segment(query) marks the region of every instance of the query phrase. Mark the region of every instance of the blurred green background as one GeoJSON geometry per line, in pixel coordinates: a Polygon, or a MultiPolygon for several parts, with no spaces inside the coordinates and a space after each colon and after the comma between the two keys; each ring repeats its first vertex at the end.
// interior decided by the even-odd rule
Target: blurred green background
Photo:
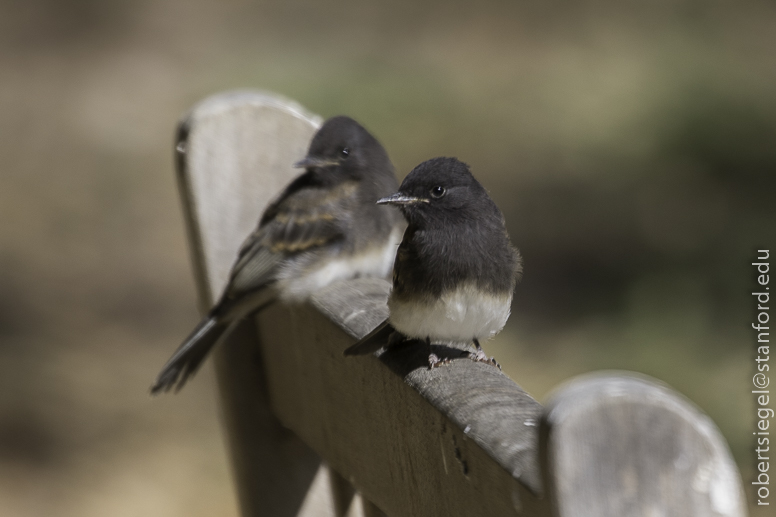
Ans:
{"type": "Polygon", "coordinates": [[[540,400],[570,376],[599,369],[630,369],[658,377],[688,396],[714,419],[729,442],[747,485],[753,474],[753,302],[755,249],[771,248],[776,234],[776,5],[765,1],[655,1],[646,5],[609,1],[492,2],[250,1],[4,0],[0,2],[0,514],[11,516],[163,516],[236,515],[209,366],[179,396],[150,399],[146,391],[157,370],[199,317],[172,164],[172,134],[179,115],[208,94],[239,87],[268,89],[293,98],[320,115],[348,114],[360,120],[385,144],[402,176],[429,156],[450,155],[466,160],[505,212],[512,237],[525,257],[525,278],[518,288],[509,327],[485,349],[499,358],[508,374],[540,400]]]}

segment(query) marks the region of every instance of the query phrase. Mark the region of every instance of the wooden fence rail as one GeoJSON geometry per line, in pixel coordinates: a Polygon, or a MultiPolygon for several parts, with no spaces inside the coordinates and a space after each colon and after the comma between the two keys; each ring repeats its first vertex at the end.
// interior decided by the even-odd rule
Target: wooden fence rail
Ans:
{"type": "MultiPolygon", "coordinates": [[[[375,357],[345,358],[341,352],[385,318],[389,282],[375,279],[358,279],[326,287],[303,306],[272,305],[242,326],[214,354],[222,406],[243,516],[331,516],[380,515],[421,517],[448,516],[744,516],[745,510],[741,481],[725,443],[713,423],[680,395],[647,379],[618,373],[575,380],[559,391],[545,409],[497,368],[465,359],[429,371],[422,347],[398,347],[375,357]]],[[[310,139],[322,120],[292,102],[261,92],[234,92],[214,96],[197,105],[180,123],[176,145],[177,167],[202,309],[208,308],[227,281],[229,268],[244,237],[253,229],[268,201],[298,173],[290,165],[305,155],[310,139]]]]}

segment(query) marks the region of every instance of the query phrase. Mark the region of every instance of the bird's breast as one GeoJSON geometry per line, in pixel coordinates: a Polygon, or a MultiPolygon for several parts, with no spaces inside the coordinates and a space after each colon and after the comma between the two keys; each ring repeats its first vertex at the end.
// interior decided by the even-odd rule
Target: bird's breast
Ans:
{"type": "Polygon", "coordinates": [[[512,293],[495,294],[479,289],[473,282],[460,285],[453,289],[445,290],[440,297],[408,297],[392,294],[388,302],[390,312],[389,321],[401,333],[411,338],[422,339],[429,337],[432,341],[469,342],[473,339],[487,339],[493,336],[503,328],[510,314],[512,293]]]}

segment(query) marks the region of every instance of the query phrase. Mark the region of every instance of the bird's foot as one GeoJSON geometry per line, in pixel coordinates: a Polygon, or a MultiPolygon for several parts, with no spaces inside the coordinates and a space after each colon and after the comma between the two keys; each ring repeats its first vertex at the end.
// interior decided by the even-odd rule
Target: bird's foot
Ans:
{"type": "Polygon", "coordinates": [[[476,362],[480,362],[495,366],[501,371],[501,367],[494,357],[488,357],[480,347],[475,353],[469,353],[469,358],[476,362]]]}
{"type": "Polygon", "coordinates": [[[447,358],[441,360],[436,354],[432,353],[428,355],[429,370],[437,367],[449,364],[451,363],[451,359],[447,358]]]}

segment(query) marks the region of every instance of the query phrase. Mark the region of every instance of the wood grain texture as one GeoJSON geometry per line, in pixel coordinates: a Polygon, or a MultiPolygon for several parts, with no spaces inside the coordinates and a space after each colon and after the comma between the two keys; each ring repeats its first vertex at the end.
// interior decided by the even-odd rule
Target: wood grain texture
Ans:
{"type": "Polygon", "coordinates": [[[568,384],[551,399],[542,423],[542,450],[547,453],[546,484],[557,515],[564,517],[626,517],[630,516],[699,517],[737,517],[747,515],[740,477],[726,444],[713,422],[689,401],[674,391],[647,378],[624,373],[582,377],[568,384]]]}
{"type": "Polygon", "coordinates": [[[310,305],[290,307],[276,303],[257,316],[273,410],[282,421],[389,516],[434,516],[549,515],[547,504],[536,496],[540,489],[538,462],[538,423],[543,408],[496,367],[471,361],[458,348],[436,347],[437,355],[452,358],[451,364],[428,371],[426,347],[416,342],[390,349],[378,356],[344,357],[341,352],[385,318],[388,283],[379,279],[359,279],[335,284],[314,296],[310,305]]]}
{"type": "MultiPolygon", "coordinates": [[[[268,202],[300,172],[291,165],[304,156],[312,136],[320,124],[320,118],[307,113],[295,103],[267,93],[244,91],[216,95],[196,105],[180,122],[176,144],[176,163],[202,312],[207,311],[223,288],[242,241],[255,227],[268,202]]],[[[253,322],[248,320],[214,353],[223,419],[225,423],[241,509],[243,516],[341,516],[335,501],[337,493],[318,457],[295,435],[282,427],[270,411],[265,391],[266,380],[253,322]]]]}

